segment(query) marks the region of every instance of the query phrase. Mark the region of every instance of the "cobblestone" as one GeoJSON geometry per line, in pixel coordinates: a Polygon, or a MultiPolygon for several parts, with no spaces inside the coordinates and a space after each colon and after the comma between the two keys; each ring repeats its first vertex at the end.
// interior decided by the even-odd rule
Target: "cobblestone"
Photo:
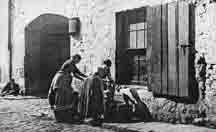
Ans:
{"type": "Polygon", "coordinates": [[[112,130],[109,130],[97,127],[93,127],[88,125],[76,125],[70,124],[56,123],[54,119],[54,117],[48,107],[48,103],[46,99],[35,99],[31,98],[22,100],[20,99],[4,98],[0,98],[0,132],[71,132],[69,131],[78,132],[112,132],[112,130]]]}
{"type": "Polygon", "coordinates": [[[172,131],[179,132],[215,132],[216,129],[211,129],[203,127],[199,127],[191,125],[174,124],[166,123],[156,122],[124,123],[104,123],[102,127],[94,127],[84,124],[75,124],[55,123],[54,117],[52,113],[48,107],[48,103],[46,99],[23,99],[25,100],[20,99],[16,100],[17,99],[8,99],[4,98],[4,99],[0,97],[0,132],[115,132],[113,131],[122,132],[174,132],[172,131]]]}

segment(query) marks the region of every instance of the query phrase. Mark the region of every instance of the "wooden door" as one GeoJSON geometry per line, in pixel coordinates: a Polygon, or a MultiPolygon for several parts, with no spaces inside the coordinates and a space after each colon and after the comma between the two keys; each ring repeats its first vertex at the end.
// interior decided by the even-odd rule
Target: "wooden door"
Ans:
{"type": "Polygon", "coordinates": [[[194,12],[193,6],[185,2],[174,2],[172,3],[166,4],[153,7],[149,7],[147,12],[148,20],[148,45],[147,55],[149,55],[149,81],[150,79],[149,85],[152,91],[157,95],[164,95],[180,97],[189,97],[190,95],[191,87],[190,83],[194,80],[193,69],[194,65],[191,63],[193,54],[192,53],[194,45],[194,29],[194,15],[190,15],[194,12]]]}
{"type": "Polygon", "coordinates": [[[51,81],[54,75],[58,70],[65,60],[70,57],[70,39],[68,35],[68,18],[61,16],[53,14],[45,14],[40,16],[34,20],[26,27],[25,32],[25,63],[24,67],[25,73],[25,83],[27,91],[27,94],[47,94],[51,81]]]}
{"type": "Polygon", "coordinates": [[[44,87],[45,91],[46,92],[49,87],[50,84],[52,79],[55,74],[60,68],[66,59],[69,59],[70,55],[70,41],[69,37],[66,32],[67,30],[67,25],[55,24],[48,24],[50,25],[46,25],[41,32],[41,38],[40,57],[41,55],[40,64],[40,68],[41,66],[40,73],[41,87],[44,87]]]}

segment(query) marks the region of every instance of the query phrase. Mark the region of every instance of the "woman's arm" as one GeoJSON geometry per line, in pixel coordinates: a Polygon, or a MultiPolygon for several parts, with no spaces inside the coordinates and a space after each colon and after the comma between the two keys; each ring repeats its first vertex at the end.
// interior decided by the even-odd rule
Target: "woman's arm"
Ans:
{"type": "Polygon", "coordinates": [[[80,75],[76,73],[74,73],[74,77],[82,81],[85,80],[81,77],[80,76],[80,75]]]}
{"type": "Polygon", "coordinates": [[[83,80],[82,76],[83,77],[86,78],[87,76],[80,71],[76,66],[77,65],[72,65],[72,71],[75,77],[81,80],[83,80]]]}
{"type": "Polygon", "coordinates": [[[86,78],[88,76],[86,75],[79,71],[79,70],[78,68],[77,74],[81,76],[86,78]]]}

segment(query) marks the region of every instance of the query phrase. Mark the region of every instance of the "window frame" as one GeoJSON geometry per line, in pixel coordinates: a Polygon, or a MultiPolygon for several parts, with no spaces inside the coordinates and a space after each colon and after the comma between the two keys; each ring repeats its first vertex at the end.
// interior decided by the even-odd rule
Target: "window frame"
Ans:
{"type": "MultiPolygon", "coordinates": [[[[124,30],[125,36],[127,36],[125,40],[125,46],[122,47],[124,47],[123,50],[128,57],[130,58],[130,62],[134,61],[132,57],[139,56],[143,56],[145,61],[144,63],[147,64],[146,54],[147,50],[147,35],[148,30],[147,25],[147,7],[139,7],[141,8],[137,8],[125,11],[117,12],[120,13],[124,13],[127,22],[122,22],[127,24],[124,30]],[[136,46],[135,48],[130,48],[130,33],[131,31],[134,32],[136,32],[136,46]],[[139,45],[137,44],[138,38],[138,32],[140,31],[144,31],[143,38],[143,46],[139,46],[142,48],[138,48],[137,46],[139,45]],[[144,26],[143,29],[137,29],[137,24],[139,24],[140,23],[144,23],[143,26],[144,26]],[[136,24],[136,28],[135,30],[130,30],[130,24],[136,24]],[[143,14],[142,18],[140,19],[138,15],[136,14],[143,14]],[[134,19],[129,19],[130,15],[133,17],[135,17],[135,21],[134,19]],[[146,38],[144,38],[145,36],[146,38]]],[[[130,85],[134,85],[147,86],[148,84],[147,79],[144,80],[142,82],[140,78],[143,76],[139,74],[141,70],[141,65],[137,65],[138,69],[137,75],[139,79],[136,81],[138,82],[131,82],[133,81],[132,77],[134,76],[130,75],[134,72],[130,71],[130,73],[124,73],[126,74],[130,74],[127,76],[130,76],[128,81],[126,84],[130,85]]],[[[147,75],[149,74],[145,73],[146,76],[149,76],[147,75]]],[[[131,67],[133,66],[131,65],[130,65],[131,67]]],[[[120,38],[123,39],[125,38],[120,38]]],[[[141,60],[143,60],[142,58],[141,60]]],[[[132,64],[131,62],[130,64],[132,64]]]]}

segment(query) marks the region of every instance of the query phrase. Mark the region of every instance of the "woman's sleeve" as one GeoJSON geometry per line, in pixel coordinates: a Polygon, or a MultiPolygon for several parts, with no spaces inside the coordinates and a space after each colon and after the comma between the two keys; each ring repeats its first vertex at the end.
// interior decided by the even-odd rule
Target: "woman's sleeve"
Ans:
{"type": "Polygon", "coordinates": [[[88,77],[86,75],[81,72],[80,71],[76,66],[76,65],[73,64],[71,68],[73,73],[75,74],[79,74],[77,75],[84,77],[88,77]]]}

